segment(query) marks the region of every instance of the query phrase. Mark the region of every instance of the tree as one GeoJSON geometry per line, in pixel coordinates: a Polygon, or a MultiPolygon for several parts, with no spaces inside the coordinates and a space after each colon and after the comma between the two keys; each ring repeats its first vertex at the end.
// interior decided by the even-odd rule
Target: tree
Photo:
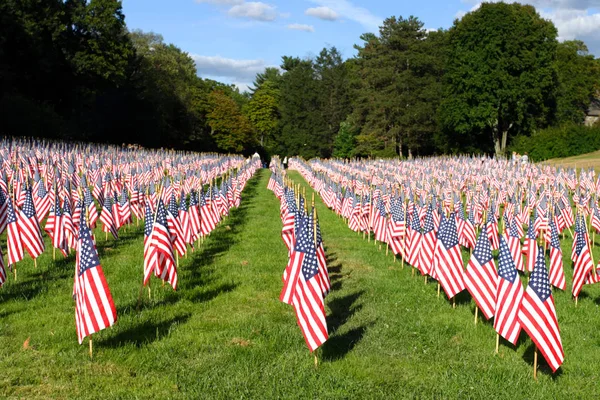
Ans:
{"type": "Polygon", "coordinates": [[[348,119],[340,124],[340,128],[338,133],[335,139],[334,147],[333,156],[339,158],[352,158],[355,154],[356,140],[356,136],[358,132],[357,128],[350,119],[348,119]]]}
{"type": "Polygon", "coordinates": [[[556,92],[558,84],[555,62],[557,30],[551,22],[540,17],[534,7],[515,3],[483,3],[479,9],[469,13],[460,20],[456,20],[449,32],[449,50],[445,82],[444,98],[440,116],[443,129],[448,135],[445,142],[480,143],[484,150],[492,149],[484,144],[489,142],[498,156],[504,154],[509,136],[519,133],[528,133],[549,123],[556,109],[556,92]]]}
{"type": "Polygon", "coordinates": [[[567,41],[558,44],[557,51],[556,63],[559,81],[559,85],[557,99],[557,121],[560,123],[570,122],[583,123],[587,111],[598,90],[600,90],[600,66],[593,56],[589,54],[587,46],[581,41],[577,40],[567,41]]]}
{"type": "Polygon", "coordinates": [[[274,67],[267,67],[264,72],[257,74],[252,87],[249,88],[250,93],[253,94],[266,82],[271,82],[274,87],[277,88],[279,84],[281,78],[281,74],[279,69],[274,67]]]}
{"type": "Polygon", "coordinates": [[[443,64],[443,48],[445,44],[444,31],[430,33],[425,30],[423,22],[412,16],[407,19],[393,17],[386,19],[380,29],[379,36],[372,34],[365,34],[361,38],[364,42],[364,46],[356,46],[358,53],[356,72],[359,78],[359,87],[355,90],[354,117],[362,127],[360,134],[357,138],[360,151],[363,155],[394,154],[401,155],[404,147],[408,149],[408,154],[415,152],[426,154],[431,151],[432,137],[437,127],[436,110],[441,98],[441,80],[443,64]]]}
{"type": "Polygon", "coordinates": [[[327,150],[329,146],[326,139],[327,134],[324,130],[324,125],[319,108],[319,99],[318,86],[312,60],[302,60],[298,58],[283,56],[282,61],[282,67],[285,71],[282,77],[280,85],[280,99],[279,106],[280,114],[281,134],[278,140],[277,153],[284,155],[299,155],[306,158],[327,156],[327,150]]]}
{"type": "Polygon", "coordinates": [[[241,113],[238,105],[232,98],[228,96],[222,91],[214,91],[209,94],[209,102],[213,108],[207,115],[208,123],[211,129],[211,133],[220,150],[228,152],[239,152],[253,145],[254,139],[250,121],[241,113]]]}
{"type": "Polygon", "coordinates": [[[274,140],[279,128],[279,111],[278,107],[279,97],[279,90],[274,82],[270,80],[266,80],[256,89],[251,99],[248,103],[244,110],[249,119],[252,123],[260,139],[260,146],[265,147],[272,143],[274,140]]]}

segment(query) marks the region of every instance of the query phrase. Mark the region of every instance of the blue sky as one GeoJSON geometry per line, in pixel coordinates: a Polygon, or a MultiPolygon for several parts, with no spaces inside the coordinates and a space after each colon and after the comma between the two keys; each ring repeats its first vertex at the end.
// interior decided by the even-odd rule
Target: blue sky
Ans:
{"type": "MultiPolygon", "coordinates": [[[[278,66],[283,55],[306,57],[314,56],[324,47],[336,46],[346,58],[355,55],[353,45],[359,43],[361,33],[376,32],[383,19],[393,15],[406,17],[413,15],[423,21],[426,29],[449,28],[455,19],[478,7],[480,3],[476,0],[370,0],[269,0],[261,1],[227,0],[123,0],[123,7],[129,29],[139,29],[162,34],[166,42],[175,44],[194,58],[200,76],[238,85],[242,90],[252,83],[254,76],[268,66],[278,66]]],[[[525,2],[535,6],[543,17],[552,20],[558,28],[560,40],[577,38],[585,41],[593,54],[600,55],[600,0],[532,0],[525,2]]]]}

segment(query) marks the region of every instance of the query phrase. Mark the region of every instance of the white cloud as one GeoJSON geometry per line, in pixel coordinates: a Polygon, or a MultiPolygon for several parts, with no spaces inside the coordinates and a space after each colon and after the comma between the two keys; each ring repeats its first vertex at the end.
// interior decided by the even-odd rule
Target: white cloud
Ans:
{"type": "MultiPolygon", "coordinates": [[[[558,31],[558,39],[561,41],[566,40],[581,39],[588,45],[591,53],[599,55],[600,51],[600,14],[597,10],[600,6],[600,0],[526,0],[521,2],[535,6],[542,17],[551,20],[555,25],[558,31]]],[[[469,10],[474,11],[480,7],[481,3],[476,3],[476,0],[466,0],[466,3],[476,4],[469,10]]],[[[460,11],[456,14],[456,18],[461,18],[468,12],[460,11]]]]}
{"type": "Polygon", "coordinates": [[[228,14],[234,17],[247,18],[262,21],[272,21],[276,19],[277,15],[276,8],[273,6],[265,3],[259,2],[246,2],[234,6],[229,9],[228,14]]]}
{"type": "Polygon", "coordinates": [[[311,0],[312,2],[322,6],[327,7],[333,10],[342,17],[353,21],[357,22],[367,29],[372,32],[377,32],[384,19],[374,15],[371,12],[364,8],[356,6],[347,0],[311,0]]]}
{"type": "Polygon", "coordinates": [[[241,4],[245,1],[243,0],[195,0],[196,3],[206,3],[220,5],[236,5],[241,4]]]}
{"type": "Polygon", "coordinates": [[[198,74],[203,77],[226,77],[235,82],[252,82],[257,73],[263,72],[265,68],[269,66],[261,59],[250,60],[236,59],[232,59],[219,56],[207,56],[191,54],[190,55],[195,62],[198,74]]]}
{"type": "Polygon", "coordinates": [[[314,32],[314,27],[311,25],[294,23],[292,24],[287,25],[287,28],[293,30],[297,30],[309,32],[314,32]]]}
{"type": "Polygon", "coordinates": [[[315,17],[321,19],[330,21],[334,21],[338,19],[339,15],[332,9],[328,7],[323,7],[319,7],[309,8],[305,11],[305,15],[315,17]]]}
{"type": "Polygon", "coordinates": [[[600,34],[600,13],[590,14],[585,10],[567,9],[560,9],[555,11],[545,12],[541,12],[542,16],[553,21],[557,28],[559,33],[559,40],[571,40],[581,36],[588,36],[595,33],[600,34]]]}

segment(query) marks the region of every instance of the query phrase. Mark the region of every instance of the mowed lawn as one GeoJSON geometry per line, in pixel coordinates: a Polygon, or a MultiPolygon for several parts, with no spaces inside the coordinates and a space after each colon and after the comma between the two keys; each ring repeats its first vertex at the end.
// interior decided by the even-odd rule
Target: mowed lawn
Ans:
{"type": "MultiPolygon", "coordinates": [[[[436,298],[437,285],[411,273],[410,268],[397,261],[347,228],[346,224],[317,200],[333,290],[325,300],[330,338],[318,352],[318,369],[304,342],[291,307],[278,301],[287,254],[280,236],[279,202],[266,187],[270,171],[263,170],[250,180],[243,194],[241,207],[233,212],[196,251],[180,261],[180,287],[176,292],[152,278],[152,300],[145,289],[140,312],[135,310],[142,277],[143,227],[124,232],[118,241],[104,239],[104,234],[97,231],[100,258],[117,307],[118,321],[114,327],[93,335],[94,357],[90,362],[87,338],[83,345],[77,344],[72,296],[74,259],[52,261],[50,249],[38,261],[37,270],[29,259],[18,264],[18,281],[11,278],[0,291],[0,397],[47,398],[506,398],[598,398],[600,371],[600,285],[585,287],[576,307],[569,292],[554,291],[566,360],[560,371],[552,376],[542,359],[538,382],[533,381],[533,345],[523,332],[516,348],[502,341],[499,355],[494,355],[495,333],[490,322],[474,323],[474,303],[466,293],[459,297],[456,308],[443,296],[436,298]]],[[[571,285],[570,235],[563,242],[567,281],[571,285]]],[[[296,182],[307,186],[297,172],[289,173],[296,182]]],[[[598,260],[600,253],[596,245],[593,257],[598,260]]],[[[310,199],[312,191],[306,186],[306,196],[310,199]]]]}
{"type": "Polygon", "coordinates": [[[579,171],[582,168],[586,169],[590,168],[594,168],[597,173],[600,172],[600,150],[595,152],[565,158],[553,159],[548,160],[543,163],[548,164],[554,166],[561,166],[567,168],[575,168],[579,171]]]}

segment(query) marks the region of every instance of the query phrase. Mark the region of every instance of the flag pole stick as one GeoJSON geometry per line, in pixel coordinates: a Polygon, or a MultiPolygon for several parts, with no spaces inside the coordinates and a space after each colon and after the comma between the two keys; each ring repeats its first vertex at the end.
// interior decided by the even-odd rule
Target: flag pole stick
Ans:
{"type": "Polygon", "coordinates": [[[538,350],[536,345],[535,347],[534,353],[534,357],[533,374],[534,380],[537,380],[537,373],[538,355],[538,350]]]}
{"type": "Polygon", "coordinates": [[[457,308],[456,307],[456,303],[455,296],[452,298],[453,302],[453,309],[457,308]]]}
{"type": "Polygon", "coordinates": [[[496,339],[496,344],[495,353],[498,354],[499,350],[499,344],[500,336],[497,332],[496,339]]]}
{"type": "Polygon", "coordinates": [[[440,284],[438,280],[437,289],[437,297],[439,300],[440,296],[440,284]]]}
{"type": "Polygon", "coordinates": [[[474,324],[477,325],[478,321],[478,306],[476,305],[475,309],[474,324]]]}
{"type": "Polygon", "coordinates": [[[90,360],[93,360],[93,344],[91,334],[89,337],[89,350],[90,360]]]}

